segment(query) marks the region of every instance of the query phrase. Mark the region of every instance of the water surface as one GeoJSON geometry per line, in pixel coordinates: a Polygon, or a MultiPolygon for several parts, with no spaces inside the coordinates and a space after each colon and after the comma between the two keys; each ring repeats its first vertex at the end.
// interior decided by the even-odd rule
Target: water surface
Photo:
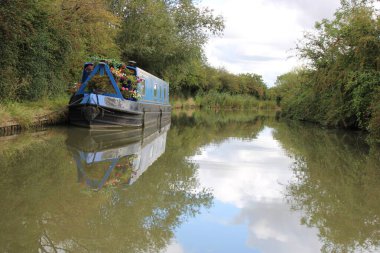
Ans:
{"type": "Polygon", "coordinates": [[[276,120],[274,116],[244,112],[193,112],[173,114],[172,124],[154,132],[92,133],[80,129],[62,127],[0,139],[0,200],[2,204],[0,211],[0,252],[151,252],[174,253],[233,252],[378,252],[380,237],[380,166],[379,149],[366,145],[360,133],[321,129],[315,126],[276,120]]]}

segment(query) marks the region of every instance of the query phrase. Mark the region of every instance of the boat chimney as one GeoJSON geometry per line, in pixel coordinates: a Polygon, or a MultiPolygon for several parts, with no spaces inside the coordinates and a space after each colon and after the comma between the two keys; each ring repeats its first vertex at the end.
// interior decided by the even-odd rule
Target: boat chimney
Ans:
{"type": "Polygon", "coordinates": [[[134,61],[128,61],[128,66],[135,67],[136,67],[137,63],[134,61]]]}

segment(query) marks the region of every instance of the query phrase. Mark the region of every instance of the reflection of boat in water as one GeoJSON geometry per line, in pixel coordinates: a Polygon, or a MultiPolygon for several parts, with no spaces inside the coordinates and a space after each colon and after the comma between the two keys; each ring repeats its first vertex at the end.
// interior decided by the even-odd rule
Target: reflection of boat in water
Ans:
{"type": "Polygon", "coordinates": [[[156,131],[147,131],[143,129],[131,129],[118,132],[112,131],[90,131],[86,129],[78,128],[72,130],[67,141],[68,146],[72,153],[76,163],[78,172],[78,181],[83,182],[92,188],[99,190],[103,187],[110,187],[120,185],[127,186],[133,184],[147,169],[151,165],[165,152],[166,139],[170,124],[169,124],[156,131]]]}

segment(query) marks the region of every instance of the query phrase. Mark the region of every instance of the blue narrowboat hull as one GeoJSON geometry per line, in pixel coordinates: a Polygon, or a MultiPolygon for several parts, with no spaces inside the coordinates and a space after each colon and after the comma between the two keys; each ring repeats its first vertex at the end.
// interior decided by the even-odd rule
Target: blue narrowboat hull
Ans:
{"type": "Polygon", "coordinates": [[[142,128],[146,129],[159,127],[170,123],[171,117],[171,108],[170,104],[161,104],[143,100],[135,101],[127,100],[105,95],[91,93],[89,94],[72,96],[69,107],[69,119],[71,124],[78,126],[94,129],[118,129],[127,127],[130,128],[142,128]]]}

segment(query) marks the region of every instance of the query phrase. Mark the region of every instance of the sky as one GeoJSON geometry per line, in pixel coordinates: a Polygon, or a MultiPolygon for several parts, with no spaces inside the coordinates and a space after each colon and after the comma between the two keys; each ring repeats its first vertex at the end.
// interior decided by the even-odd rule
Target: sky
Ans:
{"type": "Polygon", "coordinates": [[[205,51],[209,64],[214,67],[222,67],[235,74],[244,73],[253,73],[262,75],[264,81],[269,87],[273,86],[278,76],[291,70],[300,65],[300,61],[296,59],[294,50],[297,40],[302,38],[304,32],[313,28],[316,21],[320,21],[324,18],[332,18],[335,11],[340,5],[340,0],[204,0],[199,4],[204,7],[208,7],[214,10],[214,14],[223,16],[225,21],[225,27],[224,34],[220,37],[212,37],[205,47],[205,51]]]}

